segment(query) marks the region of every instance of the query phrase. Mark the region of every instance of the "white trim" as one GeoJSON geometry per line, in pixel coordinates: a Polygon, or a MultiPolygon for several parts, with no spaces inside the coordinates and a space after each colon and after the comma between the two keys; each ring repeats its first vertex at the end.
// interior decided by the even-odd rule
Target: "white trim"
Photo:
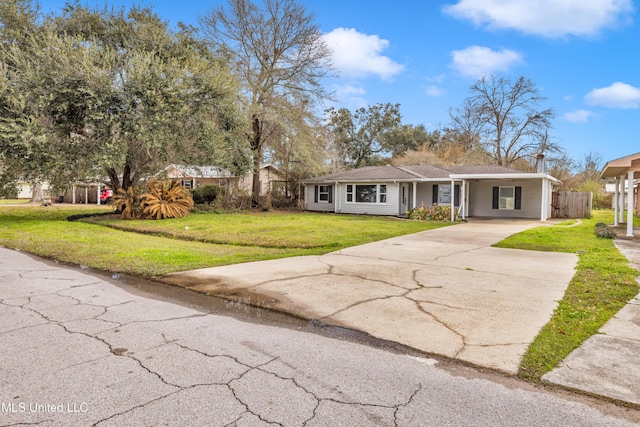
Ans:
{"type": "Polygon", "coordinates": [[[633,211],[634,203],[633,192],[634,174],[633,170],[628,171],[627,184],[627,237],[633,237],[633,211]]]}
{"type": "Polygon", "coordinates": [[[547,179],[552,182],[561,183],[561,181],[549,175],[542,173],[506,173],[502,174],[451,174],[449,178],[457,180],[472,179],[481,179],[485,180],[492,179],[498,180],[503,179],[514,179],[518,180],[523,179],[547,179]]]}
{"type": "MultiPolygon", "coordinates": [[[[451,179],[450,190],[450,204],[451,218],[451,222],[455,222],[455,182],[453,178],[451,179]]],[[[438,186],[438,191],[440,194],[440,186],[438,186]]],[[[439,193],[438,195],[438,200],[439,198],[439,193]]]]}
{"type": "Polygon", "coordinates": [[[614,180],[614,226],[618,226],[619,224],[618,218],[619,204],[619,194],[618,196],[619,189],[619,182],[617,176],[614,180]]]}
{"type": "Polygon", "coordinates": [[[412,206],[411,208],[416,208],[417,206],[417,181],[414,181],[413,183],[412,206]]]}

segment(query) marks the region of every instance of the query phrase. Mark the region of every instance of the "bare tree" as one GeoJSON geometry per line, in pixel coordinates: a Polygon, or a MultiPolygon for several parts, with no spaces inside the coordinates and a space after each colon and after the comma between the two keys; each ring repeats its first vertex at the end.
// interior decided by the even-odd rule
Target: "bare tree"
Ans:
{"type": "Polygon", "coordinates": [[[532,81],[521,76],[515,81],[492,75],[480,78],[470,89],[472,95],[466,99],[461,107],[450,112],[453,127],[468,138],[470,142],[477,140],[496,164],[508,166],[517,161],[534,155],[562,151],[558,145],[549,141],[549,131],[554,114],[552,109],[539,110],[539,105],[545,101],[532,81]]]}
{"type": "Polygon", "coordinates": [[[228,8],[219,7],[200,19],[203,30],[209,40],[221,46],[235,66],[235,71],[243,87],[242,104],[251,126],[247,136],[253,157],[253,175],[252,196],[254,203],[259,203],[259,173],[264,154],[264,150],[270,139],[282,137],[282,130],[286,130],[294,123],[303,124],[305,120],[292,119],[292,116],[303,115],[310,110],[309,105],[330,97],[322,85],[324,78],[331,75],[330,50],[322,40],[320,30],[314,23],[314,15],[293,0],[263,0],[263,9],[249,0],[229,0],[228,8]]]}
{"type": "Polygon", "coordinates": [[[604,165],[603,157],[601,153],[595,152],[592,151],[584,155],[584,159],[582,161],[578,161],[577,166],[578,172],[577,174],[582,182],[587,181],[592,181],[597,182],[600,177],[600,173],[601,169],[604,165]]]}

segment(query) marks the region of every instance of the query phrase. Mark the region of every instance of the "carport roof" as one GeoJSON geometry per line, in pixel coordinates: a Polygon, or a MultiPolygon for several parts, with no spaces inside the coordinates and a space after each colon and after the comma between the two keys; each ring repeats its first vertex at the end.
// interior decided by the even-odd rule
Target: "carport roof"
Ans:
{"type": "Polygon", "coordinates": [[[629,174],[627,172],[634,172],[634,179],[640,177],[640,153],[636,153],[631,155],[610,161],[605,165],[600,174],[601,178],[614,178],[629,174]]]}

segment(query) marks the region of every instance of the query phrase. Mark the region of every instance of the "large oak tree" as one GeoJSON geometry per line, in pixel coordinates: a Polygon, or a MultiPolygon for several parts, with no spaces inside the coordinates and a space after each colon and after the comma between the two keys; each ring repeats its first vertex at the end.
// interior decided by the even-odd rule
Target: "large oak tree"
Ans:
{"type": "MultiPolygon", "coordinates": [[[[0,47],[4,61],[0,70],[0,161],[6,171],[34,180],[46,180],[61,188],[78,180],[97,179],[107,175],[113,189],[126,188],[162,169],[169,162],[198,162],[246,170],[248,157],[239,143],[240,118],[235,102],[238,86],[226,67],[226,62],[195,37],[195,30],[184,26],[175,33],[148,8],[90,10],[76,2],[67,5],[61,15],[31,19],[19,8],[0,10],[0,24],[15,27],[21,23],[29,35],[15,43],[16,31],[3,33],[0,47]]],[[[16,4],[28,5],[28,1],[12,0],[16,4]]]]}

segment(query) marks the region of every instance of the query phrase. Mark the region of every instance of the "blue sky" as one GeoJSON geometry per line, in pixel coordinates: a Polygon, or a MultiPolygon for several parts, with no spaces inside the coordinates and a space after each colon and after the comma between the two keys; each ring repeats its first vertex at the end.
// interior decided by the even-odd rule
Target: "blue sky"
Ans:
{"type": "MultiPolygon", "coordinates": [[[[338,100],[337,107],[357,108],[381,102],[400,103],[404,123],[423,124],[432,131],[449,123],[449,109],[458,107],[470,93],[469,88],[481,75],[491,73],[514,79],[524,76],[532,80],[547,100],[542,108],[551,108],[556,112],[551,137],[575,160],[583,160],[587,153],[599,153],[605,162],[640,151],[640,31],[636,4],[631,0],[379,0],[298,0],[313,12],[326,41],[334,51],[333,63],[340,76],[329,82],[338,100]]],[[[197,25],[198,17],[225,3],[221,1],[158,0],[141,2],[152,6],[161,17],[172,23],[180,21],[197,25]]],[[[42,12],[58,12],[65,2],[61,0],[41,0],[42,12]]],[[[112,5],[131,5],[133,1],[108,1],[112,5]]],[[[82,4],[105,5],[104,1],[88,0],[82,4]]]]}

